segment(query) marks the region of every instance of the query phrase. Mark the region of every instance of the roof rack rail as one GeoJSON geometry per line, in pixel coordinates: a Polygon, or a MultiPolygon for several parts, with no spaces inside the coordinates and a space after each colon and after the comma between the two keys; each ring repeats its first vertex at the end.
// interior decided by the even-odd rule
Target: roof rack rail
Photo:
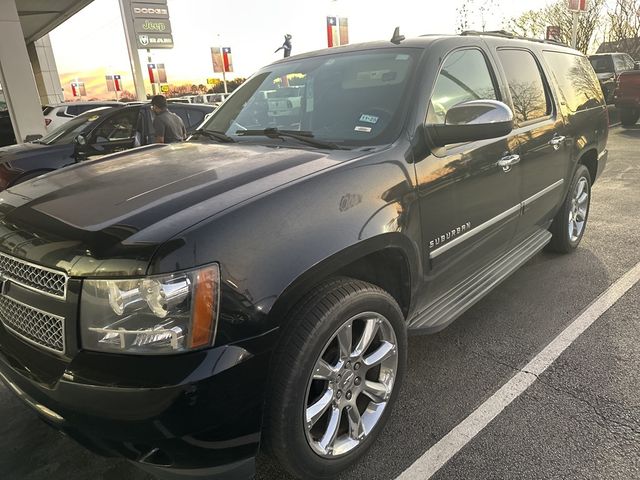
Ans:
{"type": "Polygon", "coordinates": [[[548,39],[544,39],[532,38],[523,36],[515,35],[514,33],[503,30],[491,31],[482,31],[468,30],[463,32],[459,35],[464,36],[483,35],[504,38],[524,40],[531,41],[539,43],[544,43],[551,44],[568,47],[568,45],[562,42],[556,40],[548,39]]]}

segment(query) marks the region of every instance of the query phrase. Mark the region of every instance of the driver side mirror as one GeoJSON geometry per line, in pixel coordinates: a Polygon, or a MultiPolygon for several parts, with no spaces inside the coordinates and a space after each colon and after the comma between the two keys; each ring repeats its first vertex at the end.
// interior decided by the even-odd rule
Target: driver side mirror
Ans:
{"type": "Polygon", "coordinates": [[[433,143],[439,147],[444,147],[445,145],[497,138],[507,135],[513,130],[514,122],[513,113],[509,107],[502,102],[494,100],[474,100],[461,103],[450,108],[446,114],[444,124],[432,124],[426,126],[426,130],[433,143]]]}

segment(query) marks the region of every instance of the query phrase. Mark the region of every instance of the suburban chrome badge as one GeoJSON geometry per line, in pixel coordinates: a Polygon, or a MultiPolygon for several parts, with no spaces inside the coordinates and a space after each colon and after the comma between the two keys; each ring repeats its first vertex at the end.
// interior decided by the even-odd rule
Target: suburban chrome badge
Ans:
{"type": "Polygon", "coordinates": [[[471,222],[466,222],[466,223],[451,230],[437,237],[429,242],[429,248],[432,249],[436,248],[457,237],[462,234],[471,230],[471,222]]]}

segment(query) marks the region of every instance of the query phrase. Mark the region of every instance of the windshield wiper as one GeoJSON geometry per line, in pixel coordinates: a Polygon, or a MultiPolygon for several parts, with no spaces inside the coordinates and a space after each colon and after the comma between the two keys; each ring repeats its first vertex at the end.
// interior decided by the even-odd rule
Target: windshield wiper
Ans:
{"type": "Polygon", "coordinates": [[[320,148],[324,148],[340,150],[347,150],[347,148],[338,145],[332,142],[316,139],[314,139],[313,133],[309,131],[285,130],[281,130],[277,128],[267,128],[262,130],[239,130],[234,133],[240,136],[266,136],[270,138],[278,138],[282,139],[287,138],[292,138],[307,144],[320,148]]]}
{"type": "Polygon", "coordinates": [[[194,131],[192,135],[200,134],[205,136],[211,139],[221,141],[227,143],[234,143],[237,141],[227,135],[223,132],[214,130],[210,130],[202,128],[194,131]]]}

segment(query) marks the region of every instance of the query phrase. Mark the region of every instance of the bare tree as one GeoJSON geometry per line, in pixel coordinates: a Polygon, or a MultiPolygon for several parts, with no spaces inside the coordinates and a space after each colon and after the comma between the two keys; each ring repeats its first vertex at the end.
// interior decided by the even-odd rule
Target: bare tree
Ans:
{"type": "MultiPolygon", "coordinates": [[[[507,29],[519,35],[536,38],[544,38],[547,26],[559,26],[561,30],[560,40],[569,45],[571,41],[573,20],[572,12],[568,10],[566,0],[556,0],[556,2],[541,9],[528,11],[517,17],[506,22],[507,29]]],[[[578,19],[577,40],[576,48],[584,53],[588,51],[597,32],[605,26],[606,16],[602,15],[606,0],[588,0],[587,5],[587,11],[580,14],[578,19]]]]}
{"type": "Polygon", "coordinates": [[[640,36],[640,0],[616,0],[613,9],[608,12],[608,26],[605,36],[605,40],[612,43],[616,51],[628,52],[638,59],[640,55],[640,42],[638,39],[640,36]]]}
{"type": "Polygon", "coordinates": [[[500,10],[501,0],[464,0],[456,10],[457,20],[456,19],[458,33],[472,29],[484,31],[487,29],[488,20],[493,16],[495,17],[500,10]]]}

